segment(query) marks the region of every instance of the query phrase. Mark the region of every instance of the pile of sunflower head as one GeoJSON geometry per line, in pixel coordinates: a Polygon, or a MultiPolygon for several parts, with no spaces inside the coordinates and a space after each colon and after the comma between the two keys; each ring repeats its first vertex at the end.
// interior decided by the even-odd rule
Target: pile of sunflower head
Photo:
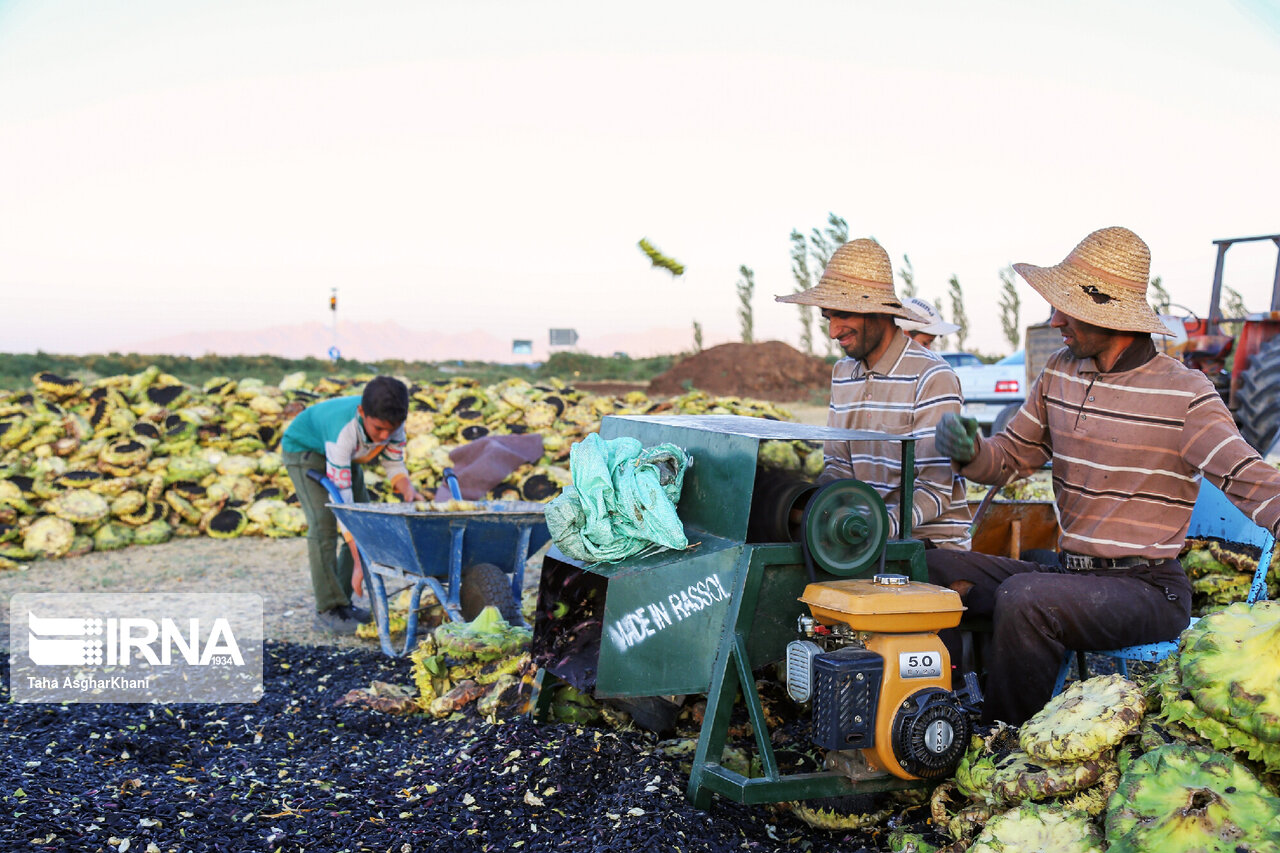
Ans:
{"type": "MultiPolygon", "coordinates": [[[[304,533],[307,525],[279,453],[280,439],[290,420],[310,404],[330,397],[357,395],[371,376],[307,378],[303,373],[290,374],[274,385],[255,378],[215,378],[196,388],[152,366],[140,372],[85,381],[44,372],[34,375],[31,388],[0,393],[0,568],[12,568],[30,561],[167,541],[173,536],[294,536],[304,533]]],[[[618,397],[591,395],[552,378],[536,385],[517,377],[484,387],[473,379],[459,377],[410,387],[406,461],[418,490],[436,490],[453,449],[489,434],[540,433],[544,456],[518,469],[488,495],[490,499],[551,500],[569,481],[567,462],[571,444],[599,428],[600,418],[610,414],[735,414],[790,420],[790,414],[766,402],[693,393],[658,402],[637,391],[618,397]]],[[[375,467],[365,477],[372,500],[398,500],[381,470],[375,467]]]]}
{"type": "Polygon", "coordinates": [[[1155,709],[1152,715],[1165,737],[1186,741],[1200,748],[1211,749],[1230,754],[1258,771],[1273,788],[1280,786],[1280,602],[1263,601],[1252,604],[1238,603],[1207,614],[1181,635],[1178,654],[1163,661],[1152,680],[1151,699],[1155,709]]]}
{"type": "MultiPolygon", "coordinates": [[[[1014,481],[1000,488],[994,499],[1001,501],[1054,501],[1055,495],[1053,489],[1051,472],[1044,470],[1034,472],[1028,476],[1014,481]]],[[[968,500],[979,501],[983,499],[991,487],[984,484],[966,481],[966,496],[968,500]]]]}
{"type": "Polygon", "coordinates": [[[414,681],[418,689],[418,705],[424,712],[436,717],[447,717],[474,703],[477,711],[487,717],[516,702],[521,693],[522,677],[530,668],[529,647],[532,632],[525,626],[507,624],[496,607],[488,606],[471,622],[443,622],[410,653],[414,681]]]}
{"type": "Polygon", "coordinates": [[[931,801],[934,825],[955,840],[948,851],[1048,850],[1135,853],[1142,851],[1217,850],[1250,853],[1280,849],[1280,605],[1264,602],[1255,605],[1237,604],[1210,614],[1182,635],[1179,653],[1167,659],[1145,688],[1116,674],[1073,683],[1019,729],[1001,724],[984,736],[975,736],[953,779],[936,788],[931,801]]]}
{"type": "Polygon", "coordinates": [[[761,468],[782,471],[812,479],[820,475],[824,468],[824,457],[823,446],[821,442],[799,440],[774,440],[760,441],[757,454],[757,466],[761,468]]]}
{"type": "MultiPolygon", "coordinates": [[[[1258,567],[1259,547],[1223,541],[1219,539],[1188,537],[1178,559],[1191,580],[1193,614],[1198,615],[1247,599],[1258,567]]],[[[1273,561],[1266,578],[1267,588],[1263,597],[1274,598],[1280,593],[1280,563],[1273,561]]]]}

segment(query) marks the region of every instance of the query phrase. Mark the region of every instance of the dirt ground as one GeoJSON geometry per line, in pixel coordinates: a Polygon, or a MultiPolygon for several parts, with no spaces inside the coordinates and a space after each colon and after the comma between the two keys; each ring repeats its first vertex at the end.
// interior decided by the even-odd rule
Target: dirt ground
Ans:
{"type": "MultiPolygon", "coordinates": [[[[31,562],[26,569],[0,572],[0,644],[9,649],[10,599],[16,593],[150,593],[154,592],[257,593],[263,597],[264,638],[314,645],[378,648],[378,641],[336,636],[313,628],[314,602],[311,589],[305,538],[277,539],[256,537],[225,540],[202,538],[177,539],[161,545],[132,547],[112,552],[95,552],[79,557],[31,562]]],[[[525,575],[526,586],[537,583],[541,554],[530,560],[525,575]]],[[[388,594],[395,589],[388,583],[388,594]]]]}
{"type": "Polygon", "coordinates": [[[796,421],[802,423],[822,426],[826,426],[829,407],[824,398],[820,403],[808,402],[796,402],[782,404],[785,409],[790,412],[796,421]]]}

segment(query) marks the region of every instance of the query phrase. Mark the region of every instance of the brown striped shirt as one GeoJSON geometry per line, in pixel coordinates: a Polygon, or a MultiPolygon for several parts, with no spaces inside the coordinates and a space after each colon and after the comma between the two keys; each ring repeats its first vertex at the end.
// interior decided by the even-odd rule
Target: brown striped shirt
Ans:
{"type": "Polygon", "coordinates": [[[979,455],[960,472],[979,482],[993,483],[1015,474],[1024,476],[1051,460],[1063,550],[1101,557],[1139,556],[1160,559],[1176,557],[1186,536],[1202,473],[1255,522],[1280,536],[1280,472],[1265,463],[1238,433],[1230,413],[1205,375],[1155,351],[1146,338],[1128,348],[1112,372],[1101,373],[1093,359],[1076,359],[1064,348],[1051,356],[1024,404],[1002,434],[979,442],[979,455]]]}
{"type": "MultiPolygon", "coordinates": [[[[828,425],[839,428],[880,431],[899,435],[924,434],[916,443],[912,527],[913,536],[949,549],[969,549],[971,517],[962,479],[954,475],[949,459],[937,452],[932,433],[944,412],[960,413],[961,401],[959,379],[944,359],[897,332],[895,338],[881,358],[869,369],[861,359],[844,358],[834,364],[828,425]]],[[[826,442],[824,451],[825,466],[819,482],[855,477],[873,487],[884,499],[890,515],[890,538],[897,538],[899,526],[901,444],[897,442],[826,442]]]]}

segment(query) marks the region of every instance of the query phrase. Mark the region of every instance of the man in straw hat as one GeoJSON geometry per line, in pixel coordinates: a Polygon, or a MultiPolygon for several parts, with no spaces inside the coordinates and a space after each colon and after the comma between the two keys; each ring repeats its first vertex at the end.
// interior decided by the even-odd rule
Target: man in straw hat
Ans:
{"type": "Polygon", "coordinates": [[[986,718],[1021,725],[1048,701],[1065,649],[1107,649],[1174,639],[1188,625],[1191,601],[1189,580],[1178,561],[1202,475],[1218,486],[1251,518],[1280,536],[1280,474],[1239,436],[1231,415],[1207,377],[1156,351],[1151,335],[1169,333],[1145,300],[1151,259],[1147,245],[1130,230],[1114,227],[1092,232],[1056,267],[1015,264],[1014,269],[1052,305],[1051,326],[1060,330],[1065,347],[1052,355],[1017,414],[1000,434],[983,440],[973,419],[944,415],[937,429],[937,446],[966,478],[985,483],[1000,483],[1028,475],[1051,460],[1061,530],[1059,566],[971,553],[928,553],[931,580],[959,591],[970,615],[992,615],[995,636],[987,665],[986,718]]]}
{"type": "Polygon", "coordinates": [[[897,318],[895,322],[907,335],[926,349],[930,348],[936,338],[957,332],[961,326],[946,322],[936,308],[928,301],[915,297],[909,297],[903,301],[905,306],[925,319],[920,321],[897,318]]]}
{"type": "MultiPolygon", "coordinates": [[[[834,365],[828,426],[902,434],[931,432],[944,413],[959,414],[961,403],[959,381],[953,370],[938,356],[910,340],[895,324],[895,318],[917,323],[927,320],[899,302],[894,291],[891,264],[887,252],[872,239],[858,239],[839,247],[831,257],[817,286],[800,293],[777,297],[777,301],[817,306],[828,325],[829,336],[837,341],[847,356],[834,365]]],[[[937,453],[931,436],[917,441],[911,534],[933,548],[968,549],[970,516],[963,482],[954,476],[947,458],[937,453]]],[[[824,449],[825,467],[817,482],[821,484],[844,478],[857,478],[878,490],[890,512],[890,538],[899,536],[901,444],[895,441],[877,442],[827,442],[824,449]]]]}

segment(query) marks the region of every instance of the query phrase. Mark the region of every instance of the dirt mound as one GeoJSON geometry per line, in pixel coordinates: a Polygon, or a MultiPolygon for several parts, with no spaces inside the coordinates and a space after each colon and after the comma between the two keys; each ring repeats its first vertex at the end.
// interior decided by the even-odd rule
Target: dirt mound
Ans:
{"type": "Polygon", "coordinates": [[[815,391],[825,392],[830,386],[831,368],[823,359],[804,354],[781,341],[768,341],[754,344],[730,343],[716,346],[686,358],[649,383],[648,392],[651,396],[673,396],[696,390],[719,396],[736,396],[782,402],[806,399],[815,391]]]}

